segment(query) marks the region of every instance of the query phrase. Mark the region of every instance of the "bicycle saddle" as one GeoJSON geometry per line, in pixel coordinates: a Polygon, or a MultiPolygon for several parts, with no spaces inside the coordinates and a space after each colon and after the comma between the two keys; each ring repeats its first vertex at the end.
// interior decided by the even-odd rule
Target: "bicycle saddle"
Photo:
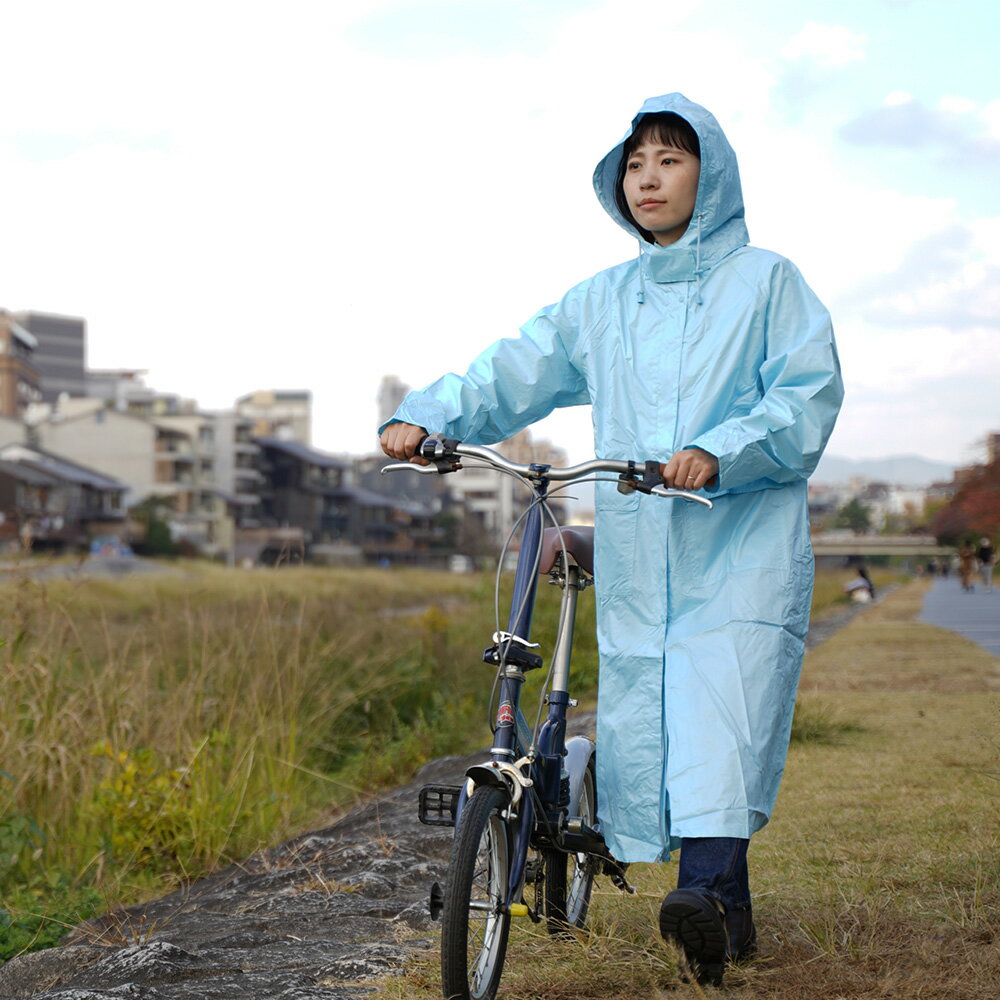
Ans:
{"type": "Polygon", "coordinates": [[[561,528],[562,541],[556,527],[545,528],[542,538],[539,571],[541,575],[548,574],[554,566],[565,545],[567,552],[586,573],[593,575],[594,545],[594,526],[568,526],[561,528]]]}

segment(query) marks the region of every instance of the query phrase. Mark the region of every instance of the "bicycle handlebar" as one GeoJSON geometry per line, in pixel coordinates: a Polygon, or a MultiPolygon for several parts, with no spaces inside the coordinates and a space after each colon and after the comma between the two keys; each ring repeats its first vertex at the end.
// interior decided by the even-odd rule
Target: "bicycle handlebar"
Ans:
{"type": "Polygon", "coordinates": [[[711,500],[695,493],[674,489],[639,478],[653,463],[620,460],[594,459],[569,467],[555,467],[542,464],[525,465],[512,462],[491,448],[465,444],[452,440],[435,438],[428,436],[420,444],[418,453],[431,464],[423,466],[412,463],[394,463],[381,468],[381,474],[405,470],[427,475],[441,475],[462,469],[460,457],[475,458],[499,470],[513,474],[530,481],[544,480],[566,482],[580,479],[597,472],[617,473],[621,484],[626,484],[625,492],[637,490],[670,499],[683,499],[700,504],[711,510],[714,506],[711,500]]]}

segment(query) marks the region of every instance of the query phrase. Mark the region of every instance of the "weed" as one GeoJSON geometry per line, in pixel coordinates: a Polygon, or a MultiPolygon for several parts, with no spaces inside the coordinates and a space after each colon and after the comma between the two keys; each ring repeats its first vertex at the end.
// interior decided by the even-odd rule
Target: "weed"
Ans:
{"type": "Polygon", "coordinates": [[[843,742],[846,737],[863,731],[862,727],[855,722],[842,718],[835,707],[831,703],[818,700],[805,696],[800,696],[796,703],[790,737],[791,743],[820,743],[833,744],[843,742]]]}

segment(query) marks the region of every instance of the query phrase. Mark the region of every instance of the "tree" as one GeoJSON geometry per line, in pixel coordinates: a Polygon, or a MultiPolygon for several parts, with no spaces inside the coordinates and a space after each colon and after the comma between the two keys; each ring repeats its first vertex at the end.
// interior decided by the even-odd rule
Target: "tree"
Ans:
{"type": "Polygon", "coordinates": [[[856,534],[864,534],[871,526],[871,514],[866,505],[859,498],[854,498],[838,510],[836,523],[838,528],[848,528],[856,534]]]}
{"type": "Polygon", "coordinates": [[[144,538],[136,542],[135,547],[140,554],[150,556],[177,555],[177,546],[173,540],[166,517],[175,505],[175,498],[163,496],[149,496],[131,509],[130,513],[133,519],[144,528],[144,538]]]}
{"type": "Polygon", "coordinates": [[[1000,531],[1000,460],[976,468],[967,477],[951,500],[937,512],[931,524],[931,529],[941,545],[956,544],[964,538],[971,536],[988,536],[994,539],[1000,531]]]}

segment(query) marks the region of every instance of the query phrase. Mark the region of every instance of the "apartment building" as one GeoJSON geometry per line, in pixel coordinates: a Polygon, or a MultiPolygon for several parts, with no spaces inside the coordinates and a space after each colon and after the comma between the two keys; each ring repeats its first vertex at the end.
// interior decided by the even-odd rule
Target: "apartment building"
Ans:
{"type": "Polygon", "coordinates": [[[236,399],[235,410],[238,415],[253,421],[253,437],[293,441],[307,446],[311,445],[311,426],[312,418],[311,393],[306,390],[259,390],[236,399]]]}
{"type": "Polygon", "coordinates": [[[126,503],[131,506],[157,491],[158,484],[154,459],[157,448],[158,431],[153,424],[140,417],[108,407],[104,400],[92,398],[63,398],[56,405],[39,408],[33,429],[40,445],[53,453],[69,457],[120,481],[127,486],[126,503]]]}
{"type": "Polygon", "coordinates": [[[0,416],[16,419],[21,419],[29,406],[40,401],[42,397],[40,376],[35,365],[35,354],[38,344],[37,339],[19,323],[15,316],[0,309],[0,416]]]}
{"type": "MultiPolygon", "coordinates": [[[[465,517],[472,519],[474,529],[463,532],[468,541],[477,540],[483,551],[469,552],[468,555],[488,555],[496,552],[532,497],[525,486],[513,477],[500,474],[491,468],[476,467],[470,462],[462,472],[448,477],[448,486],[456,501],[465,508],[465,517]]],[[[497,450],[512,462],[524,465],[536,463],[563,467],[567,461],[566,452],[545,440],[534,440],[529,430],[524,430],[496,446],[497,450]]],[[[564,522],[566,503],[556,496],[549,502],[557,519],[564,522]]]]}
{"type": "Polygon", "coordinates": [[[33,364],[39,375],[42,401],[53,402],[64,394],[71,396],[84,396],[88,394],[85,367],[86,323],[82,318],[35,311],[22,311],[13,314],[18,323],[33,335],[36,342],[33,359],[33,364]]]}
{"type": "Polygon", "coordinates": [[[230,506],[238,527],[256,527],[261,518],[261,503],[260,492],[263,481],[261,469],[261,449],[253,437],[253,420],[241,416],[234,411],[221,411],[213,414],[215,434],[215,488],[230,506]]]}

